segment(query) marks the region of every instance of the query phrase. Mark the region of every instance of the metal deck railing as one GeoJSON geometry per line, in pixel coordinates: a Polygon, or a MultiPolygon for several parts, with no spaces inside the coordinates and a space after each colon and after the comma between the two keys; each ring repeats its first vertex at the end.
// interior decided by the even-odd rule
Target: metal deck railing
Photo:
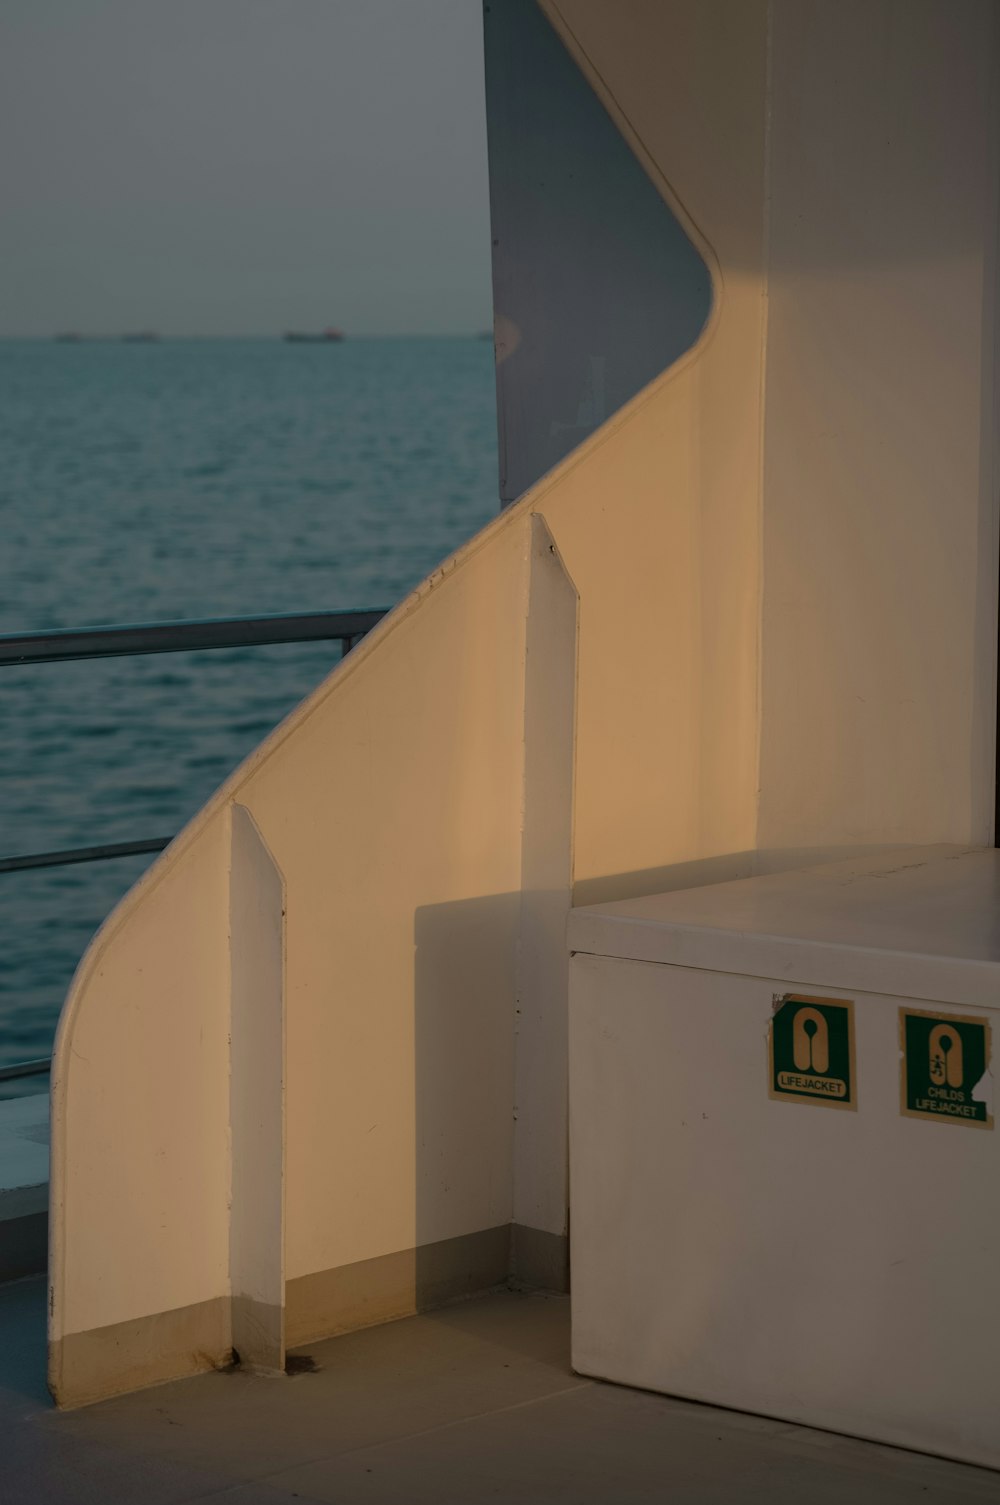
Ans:
{"type": "MultiPolygon", "coordinates": [[[[341,643],[342,657],[384,617],[384,608],[349,611],[219,618],[190,621],[137,624],[0,635],[0,667],[163,653],[239,648],[275,644],[332,641],[341,643]]],[[[167,847],[173,836],[158,836],[123,842],[109,843],[0,858],[0,874],[156,853],[167,847]]],[[[48,1073],[52,1058],[40,1058],[0,1068],[0,1082],[48,1073]]]]}

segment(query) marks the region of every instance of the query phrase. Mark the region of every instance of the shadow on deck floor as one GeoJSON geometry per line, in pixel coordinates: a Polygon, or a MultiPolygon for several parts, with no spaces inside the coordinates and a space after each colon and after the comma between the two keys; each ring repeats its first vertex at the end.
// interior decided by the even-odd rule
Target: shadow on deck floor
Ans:
{"type": "Polygon", "coordinates": [[[519,1505],[664,1505],[804,1505],[910,1505],[954,1505],[967,1501],[1000,1502],[1000,1475],[772,1421],[585,1380],[568,1369],[568,1299],[502,1293],[308,1347],[319,1369],[290,1379],[270,1380],[234,1373],[211,1373],[62,1415],[52,1409],[44,1388],[44,1281],[32,1280],[0,1288],[0,1502],[4,1505],[130,1505],[171,1505],[203,1500],[236,1505],[280,1505],[293,1500],[356,1505],[470,1505],[482,1499],[519,1505]]]}

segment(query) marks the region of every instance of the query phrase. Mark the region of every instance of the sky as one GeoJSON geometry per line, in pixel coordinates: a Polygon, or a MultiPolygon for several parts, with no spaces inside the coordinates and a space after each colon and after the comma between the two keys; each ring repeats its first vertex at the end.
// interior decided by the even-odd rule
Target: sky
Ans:
{"type": "Polygon", "coordinates": [[[0,9],[0,337],[154,329],[164,335],[253,335],[337,325],[354,335],[473,333],[491,326],[490,243],[480,0],[3,0],[0,9]]]}

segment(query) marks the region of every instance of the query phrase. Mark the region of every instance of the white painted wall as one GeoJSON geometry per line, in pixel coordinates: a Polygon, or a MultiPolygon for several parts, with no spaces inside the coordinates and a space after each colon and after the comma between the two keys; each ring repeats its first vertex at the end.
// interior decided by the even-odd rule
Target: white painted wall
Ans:
{"type": "MultiPolygon", "coordinates": [[[[992,539],[994,437],[972,374],[996,338],[984,275],[995,266],[995,230],[973,211],[978,169],[951,161],[989,126],[979,72],[986,8],[974,2],[865,5],[889,77],[897,47],[915,79],[954,69],[965,115],[929,146],[920,130],[888,156],[912,188],[905,203],[964,208],[961,256],[893,264],[892,208],[866,179],[863,215],[826,217],[810,232],[821,246],[838,225],[846,239],[834,266],[785,273],[811,245],[794,206],[808,167],[794,143],[797,68],[842,70],[859,144],[886,122],[880,71],[855,69],[857,8],[758,0],[554,0],[545,7],[654,179],[688,223],[713,268],[716,308],[700,346],[422,585],[243,766],[107,922],[83,962],[63,1015],[54,1080],[53,1338],[227,1292],[227,805],[248,809],[285,882],[287,901],[286,1277],[292,1278],[523,1218],[549,1233],[565,1230],[565,1060],[545,984],[517,969],[533,847],[525,822],[532,693],[524,662],[533,598],[532,516],[542,516],[579,598],[573,862],[578,903],[748,872],[757,847],[793,866],[803,845],[986,836],[995,594],[992,539]],[[515,1045],[515,991],[535,983],[534,1025],[515,1045]],[[532,1133],[514,1141],[514,1081],[532,1133]],[[766,220],[768,129],[775,209],[766,220]],[[531,1177],[516,1169],[530,1142],[531,1177]],[[907,569],[888,586],[894,557],[907,569]],[[933,633],[910,631],[925,614],[933,633]]],[[[830,129],[829,189],[849,205],[862,149],[830,129]]]]}
{"type": "Polygon", "coordinates": [[[997,567],[996,238],[1000,134],[997,85],[1000,11],[988,0],[909,0],[906,6],[782,0],[773,9],[770,234],[763,537],[762,695],[759,846],[778,850],[889,841],[992,840],[997,567]]]}
{"type": "Polygon", "coordinates": [[[197,837],[158,863],[108,920],[85,958],[63,1010],[56,1042],[51,1089],[50,1275],[55,1336],[201,1302],[228,1290],[229,1241],[228,962],[228,834],[223,806],[201,821],[197,837]]]}

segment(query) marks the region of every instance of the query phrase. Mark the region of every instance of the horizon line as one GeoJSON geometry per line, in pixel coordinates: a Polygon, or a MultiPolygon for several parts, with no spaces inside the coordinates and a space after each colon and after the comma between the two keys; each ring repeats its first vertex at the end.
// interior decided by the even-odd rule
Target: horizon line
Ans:
{"type": "MultiPolygon", "coordinates": [[[[0,342],[34,341],[60,343],[158,343],[172,341],[231,340],[286,341],[288,334],[314,334],[309,330],[226,333],[164,333],[142,330],[107,333],[67,330],[36,333],[0,333],[0,342]]],[[[479,329],[470,329],[439,331],[398,331],[378,333],[360,331],[356,333],[343,332],[342,342],[362,340],[395,339],[463,338],[478,339],[492,338],[493,330],[488,324],[479,329]]],[[[317,341],[322,342],[322,331],[316,331],[317,341]]],[[[331,344],[341,341],[331,340],[331,344]]]]}

